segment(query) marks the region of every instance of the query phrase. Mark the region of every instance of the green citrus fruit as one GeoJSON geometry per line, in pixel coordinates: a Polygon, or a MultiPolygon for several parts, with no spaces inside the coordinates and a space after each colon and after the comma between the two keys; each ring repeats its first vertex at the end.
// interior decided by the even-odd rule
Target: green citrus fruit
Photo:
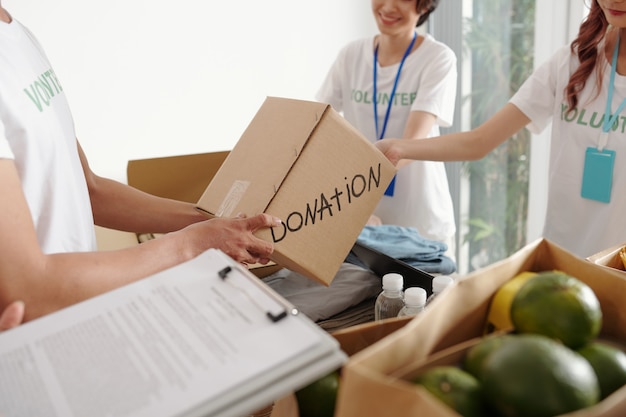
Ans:
{"type": "Polygon", "coordinates": [[[524,416],[543,417],[554,416],[591,406],[599,401],[600,393],[598,381],[593,369],[587,360],[577,353],[555,340],[545,336],[534,334],[521,334],[515,336],[491,353],[484,366],[482,383],[486,401],[495,411],[507,417],[524,416]]]}
{"type": "Polygon", "coordinates": [[[436,366],[425,371],[416,377],[413,382],[421,385],[434,396],[447,405],[465,417],[484,416],[484,406],[482,396],[482,390],[479,382],[474,376],[455,366],[436,366]]]}
{"type": "Polygon", "coordinates": [[[537,333],[559,340],[568,347],[575,349],[588,343],[598,336],[602,323],[602,314],[599,301],[591,288],[580,280],[562,272],[556,271],[540,272],[527,281],[517,292],[511,305],[511,319],[517,332],[522,333],[537,333]]]}
{"type": "Polygon", "coordinates": [[[333,417],[334,415],[336,401],[340,380],[340,376],[339,371],[334,371],[298,390],[295,393],[300,417],[333,417]]]}
{"type": "Polygon", "coordinates": [[[599,382],[602,399],[606,397],[621,387],[626,384],[626,354],[620,349],[616,347],[600,341],[594,341],[576,351],[587,359],[596,373],[599,382]]]}
{"type": "Polygon", "coordinates": [[[503,335],[489,335],[483,338],[475,345],[468,350],[463,361],[463,369],[470,373],[480,381],[482,379],[483,369],[486,361],[490,354],[508,340],[515,336],[507,334],[503,335]]]}

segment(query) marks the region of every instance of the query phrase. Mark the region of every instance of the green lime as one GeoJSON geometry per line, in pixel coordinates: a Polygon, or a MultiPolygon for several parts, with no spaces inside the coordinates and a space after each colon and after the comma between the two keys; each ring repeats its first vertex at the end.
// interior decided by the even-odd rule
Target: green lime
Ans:
{"type": "Polygon", "coordinates": [[[578,353],[588,360],[595,372],[599,382],[602,398],[606,397],[621,387],[626,383],[626,354],[620,349],[616,347],[600,341],[594,341],[578,350],[578,353]]]}
{"type": "Polygon", "coordinates": [[[300,417],[334,417],[335,407],[340,380],[340,376],[339,371],[334,371],[295,392],[300,417]]]}
{"type": "Polygon", "coordinates": [[[535,334],[516,335],[491,353],[484,366],[482,383],[487,403],[496,411],[505,416],[510,417],[520,416],[547,417],[563,414],[590,406],[598,402],[600,397],[600,391],[597,378],[589,362],[579,354],[551,338],[535,334]]]}
{"type": "Polygon", "coordinates": [[[416,377],[413,382],[421,385],[434,396],[463,416],[468,417],[477,417],[484,416],[484,410],[481,385],[475,377],[461,369],[454,366],[436,366],[425,371],[416,377]]]}
{"type": "Polygon", "coordinates": [[[556,271],[545,271],[537,274],[526,282],[517,292],[511,305],[511,319],[516,331],[520,333],[536,333],[556,339],[572,349],[576,349],[590,342],[597,337],[601,329],[602,321],[602,313],[599,301],[591,288],[580,280],[562,272],[556,271]]]}

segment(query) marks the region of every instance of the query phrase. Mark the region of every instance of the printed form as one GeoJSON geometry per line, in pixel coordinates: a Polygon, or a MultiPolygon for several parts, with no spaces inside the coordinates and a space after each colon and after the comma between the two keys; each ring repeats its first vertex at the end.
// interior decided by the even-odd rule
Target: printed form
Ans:
{"type": "Polygon", "coordinates": [[[109,416],[240,416],[262,407],[337,368],[347,359],[335,339],[297,311],[257,278],[219,250],[209,250],[195,259],[146,279],[91,299],[0,334],[0,413],[3,417],[50,416],[104,417],[109,416]]]}

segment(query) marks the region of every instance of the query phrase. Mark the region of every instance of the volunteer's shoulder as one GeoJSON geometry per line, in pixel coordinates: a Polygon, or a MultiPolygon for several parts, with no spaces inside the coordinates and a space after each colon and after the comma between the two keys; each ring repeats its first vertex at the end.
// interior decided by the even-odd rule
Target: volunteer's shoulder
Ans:
{"type": "Polygon", "coordinates": [[[346,58],[353,58],[360,55],[365,51],[371,54],[373,50],[374,38],[372,37],[368,37],[366,38],[361,38],[350,41],[343,46],[339,51],[339,56],[346,58]]]}
{"type": "Polygon", "coordinates": [[[430,34],[424,34],[424,39],[420,48],[424,48],[425,52],[431,56],[433,61],[441,62],[456,63],[457,59],[455,52],[446,44],[436,39],[430,34]]]}

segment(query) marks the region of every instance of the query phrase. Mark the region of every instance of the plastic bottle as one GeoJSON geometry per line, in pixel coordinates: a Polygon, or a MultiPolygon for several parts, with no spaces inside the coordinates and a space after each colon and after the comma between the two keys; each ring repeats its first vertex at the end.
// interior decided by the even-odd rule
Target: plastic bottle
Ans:
{"type": "Polygon", "coordinates": [[[404,306],[398,314],[398,317],[413,316],[417,315],[424,310],[425,305],[427,298],[427,293],[423,288],[419,287],[410,287],[405,290],[404,295],[404,306]]]}
{"type": "Polygon", "coordinates": [[[402,275],[395,273],[384,274],[382,281],[382,285],[383,289],[377,298],[375,304],[375,320],[380,320],[393,317],[396,317],[404,305],[403,296],[403,279],[402,275]]]}
{"type": "Polygon", "coordinates": [[[433,278],[432,283],[432,294],[428,298],[426,302],[427,307],[433,300],[439,294],[454,283],[454,280],[450,276],[440,275],[442,276],[437,276],[433,278]]]}

